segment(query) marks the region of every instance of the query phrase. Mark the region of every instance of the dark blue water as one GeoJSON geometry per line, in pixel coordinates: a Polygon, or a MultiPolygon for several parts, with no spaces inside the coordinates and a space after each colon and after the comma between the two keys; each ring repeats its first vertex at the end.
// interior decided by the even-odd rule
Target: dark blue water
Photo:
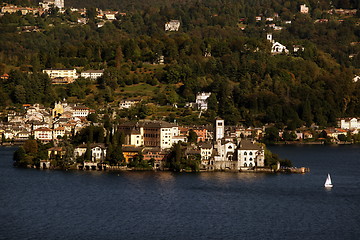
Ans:
{"type": "Polygon", "coordinates": [[[282,157],[291,159],[295,165],[310,167],[312,172],[303,175],[293,174],[204,173],[194,174],[190,173],[180,174],[165,172],[131,172],[109,173],[78,171],[55,171],[12,168],[12,158],[13,148],[0,148],[0,239],[360,239],[360,146],[278,146],[270,149],[282,157]],[[323,185],[328,171],[332,176],[334,187],[331,191],[324,189],[323,185]]]}

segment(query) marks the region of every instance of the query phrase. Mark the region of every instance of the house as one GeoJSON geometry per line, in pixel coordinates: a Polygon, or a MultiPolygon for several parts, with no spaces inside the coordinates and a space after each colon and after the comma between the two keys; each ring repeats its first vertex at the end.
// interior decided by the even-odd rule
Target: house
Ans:
{"type": "Polygon", "coordinates": [[[48,158],[50,159],[61,158],[65,155],[65,150],[61,147],[52,147],[47,150],[48,154],[48,158]]]}
{"type": "Polygon", "coordinates": [[[14,134],[13,131],[9,130],[5,130],[3,133],[4,138],[8,140],[12,140],[14,138],[14,134]]]}
{"type": "Polygon", "coordinates": [[[52,129],[45,127],[41,127],[35,130],[34,131],[34,138],[41,141],[42,142],[46,143],[51,141],[53,139],[52,134],[52,129]]]}
{"type": "Polygon", "coordinates": [[[44,68],[43,73],[49,74],[48,75],[52,80],[57,79],[77,79],[78,77],[76,71],[76,69],[45,69],[44,68]]]}
{"type": "Polygon", "coordinates": [[[82,144],[78,146],[74,149],[74,154],[75,158],[81,157],[82,156],[86,153],[87,149],[90,149],[91,153],[91,162],[101,162],[105,160],[106,156],[106,152],[107,150],[104,144],[100,143],[93,143],[88,145],[86,144],[82,144]]]}
{"type": "Polygon", "coordinates": [[[25,131],[18,132],[15,137],[15,141],[24,141],[28,140],[31,134],[29,133],[31,132],[29,132],[25,130],[25,131]]]}
{"type": "Polygon", "coordinates": [[[46,0],[48,1],[39,2],[39,5],[46,10],[51,9],[49,8],[53,6],[58,8],[60,9],[63,9],[65,7],[64,4],[64,0],[46,0]]]}
{"type": "Polygon", "coordinates": [[[213,167],[208,165],[213,165],[212,157],[213,153],[213,145],[210,143],[200,143],[199,146],[201,158],[201,167],[202,169],[213,170],[213,167]]]}
{"type": "Polygon", "coordinates": [[[73,117],[87,117],[90,113],[90,109],[88,107],[82,106],[77,106],[73,107],[73,117]]]}
{"type": "Polygon", "coordinates": [[[360,129],[360,118],[339,118],[337,119],[338,127],[340,127],[342,129],[349,130],[360,129]]]}
{"type": "Polygon", "coordinates": [[[4,73],[4,74],[0,76],[0,79],[5,80],[7,80],[9,77],[10,76],[6,73],[4,73]]]}
{"type": "Polygon", "coordinates": [[[287,47],[278,42],[275,42],[272,37],[272,35],[273,34],[269,33],[267,35],[267,40],[271,42],[272,43],[271,52],[271,53],[275,55],[276,54],[286,53],[285,54],[289,53],[289,50],[286,48],[287,47]]]}
{"type": "Polygon", "coordinates": [[[164,163],[168,154],[168,152],[158,147],[154,147],[156,148],[145,148],[143,151],[143,159],[146,161],[153,161],[153,168],[156,169],[163,169],[164,165],[164,163]]]}
{"type": "Polygon", "coordinates": [[[104,72],[104,70],[89,70],[85,71],[81,73],[81,77],[85,78],[89,78],[93,80],[97,80],[96,79],[103,76],[104,72]]]}
{"type": "Polygon", "coordinates": [[[104,17],[108,20],[116,20],[116,14],[118,14],[118,12],[116,11],[104,11],[103,13],[104,17]]]}
{"type": "Polygon", "coordinates": [[[197,142],[204,142],[208,140],[208,129],[204,127],[193,127],[192,129],[197,135],[197,142]]]}
{"type": "Polygon", "coordinates": [[[271,50],[271,53],[274,54],[289,53],[289,51],[286,47],[286,46],[283,45],[278,42],[274,42],[276,43],[273,43],[271,50]]]}
{"type": "Polygon", "coordinates": [[[141,101],[135,100],[122,100],[119,105],[120,109],[127,109],[135,105],[141,101]]]}
{"type": "Polygon", "coordinates": [[[309,7],[306,6],[306,4],[302,4],[301,6],[300,4],[300,13],[304,14],[308,14],[309,12],[309,7]]]}
{"type": "Polygon", "coordinates": [[[53,139],[58,139],[60,136],[61,138],[65,136],[66,133],[65,128],[66,127],[58,127],[54,129],[53,130],[53,139]]]}
{"type": "Polygon", "coordinates": [[[170,20],[169,22],[165,23],[165,31],[178,31],[180,26],[180,21],[178,20],[170,20]]]}
{"type": "Polygon", "coordinates": [[[125,161],[127,163],[131,162],[135,157],[141,155],[143,151],[145,149],[141,147],[137,147],[128,145],[123,145],[122,150],[125,161]]]}
{"type": "Polygon", "coordinates": [[[208,109],[208,105],[207,100],[211,95],[211,93],[207,93],[203,92],[201,93],[197,93],[196,98],[196,104],[198,109],[202,111],[206,111],[208,109]]]}
{"type": "Polygon", "coordinates": [[[360,76],[356,75],[352,80],[354,83],[358,82],[360,80],[360,76]]]}
{"type": "Polygon", "coordinates": [[[299,45],[293,45],[292,48],[293,46],[293,50],[294,54],[296,52],[302,51],[302,53],[305,49],[303,46],[299,45]]]}
{"type": "Polygon", "coordinates": [[[129,145],[133,145],[134,146],[139,147],[144,145],[144,138],[142,132],[139,130],[134,129],[132,130],[131,130],[130,134],[125,137],[128,138],[129,138],[129,145]]]}

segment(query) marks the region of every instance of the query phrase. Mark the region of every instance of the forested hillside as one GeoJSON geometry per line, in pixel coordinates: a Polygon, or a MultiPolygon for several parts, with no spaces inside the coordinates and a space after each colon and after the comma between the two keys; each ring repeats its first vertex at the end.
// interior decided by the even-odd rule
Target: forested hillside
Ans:
{"type": "MultiPolygon", "coordinates": [[[[197,92],[206,91],[214,93],[209,100],[210,109],[202,118],[211,120],[218,114],[230,124],[260,125],[266,123],[281,123],[293,128],[314,122],[323,126],[335,125],[337,117],[360,116],[360,84],[352,81],[360,66],[360,19],[355,15],[341,15],[328,13],[333,7],[358,8],[359,1],[342,0],[334,1],[331,7],[327,1],[305,1],[311,10],[309,14],[299,14],[299,7],[304,1],[265,0],[261,1],[190,1],[131,1],[100,0],[94,1],[65,0],[65,6],[88,7],[87,15],[89,22],[85,25],[76,24],[80,14],[68,10],[62,15],[55,9],[39,17],[30,15],[6,14],[0,18],[0,74],[10,73],[10,78],[0,83],[0,105],[4,107],[13,104],[40,102],[51,105],[57,99],[70,98],[89,103],[110,104],[122,97],[124,87],[142,83],[155,88],[153,93],[147,96],[148,101],[163,105],[193,101],[197,92]],[[40,73],[43,68],[105,69],[105,76],[94,85],[82,80],[64,87],[55,87],[45,82],[47,77],[40,73]],[[117,20],[109,21],[99,29],[96,24],[100,21],[95,18],[94,7],[98,7],[126,12],[126,16],[117,15],[117,20]],[[272,33],[274,39],[289,47],[290,54],[270,54],[271,43],[266,40],[266,33],[272,33]],[[164,32],[164,23],[174,18],[182,22],[179,32],[164,32]],[[274,31],[264,18],[271,17],[276,25],[284,27],[281,31],[274,31]],[[23,26],[36,26],[41,30],[37,32],[21,32],[23,26]],[[160,56],[164,56],[165,65],[152,65],[160,56]],[[291,49],[295,45],[301,45],[304,51],[295,52],[291,49]],[[262,21],[256,21],[255,16],[262,16],[262,21]],[[314,23],[319,19],[327,19],[327,21],[314,23]],[[35,73],[30,76],[26,72],[35,73]],[[212,55],[205,57],[205,53],[212,55]]],[[[31,1],[7,1],[32,5],[31,1]]]]}

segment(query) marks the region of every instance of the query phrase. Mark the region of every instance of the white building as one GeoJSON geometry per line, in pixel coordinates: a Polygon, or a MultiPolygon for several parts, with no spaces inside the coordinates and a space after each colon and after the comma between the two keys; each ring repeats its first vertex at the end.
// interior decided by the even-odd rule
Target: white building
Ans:
{"type": "Polygon", "coordinates": [[[360,129],[360,119],[358,118],[339,118],[338,121],[338,126],[342,129],[351,130],[360,129]]]}
{"type": "Polygon", "coordinates": [[[172,20],[169,22],[165,23],[165,31],[178,31],[180,26],[180,21],[178,20],[172,20]]]}
{"type": "Polygon", "coordinates": [[[305,4],[301,4],[303,5],[300,5],[300,13],[307,14],[309,13],[309,6],[308,8],[305,4]]]}
{"type": "Polygon", "coordinates": [[[201,92],[203,93],[198,93],[196,96],[196,104],[199,110],[204,111],[206,111],[208,109],[208,105],[207,100],[211,95],[211,93],[207,93],[201,92]]]}
{"type": "Polygon", "coordinates": [[[91,110],[87,107],[83,106],[76,106],[74,107],[73,108],[73,117],[87,117],[89,115],[90,111],[91,110]]]}
{"type": "Polygon", "coordinates": [[[91,161],[94,162],[99,162],[104,160],[106,156],[106,149],[104,145],[105,144],[95,143],[94,144],[90,144],[88,147],[87,144],[83,144],[78,146],[74,149],[74,154],[76,158],[82,156],[86,153],[86,151],[88,148],[89,147],[91,151],[91,161]]]}
{"type": "Polygon", "coordinates": [[[263,167],[265,166],[265,156],[263,147],[250,141],[251,140],[242,140],[239,145],[237,151],[238,169],[241,170],[242,168],[263,167]]]}
{"type": "Polygon", "coordinates": [[[50,7],[54,6],[60,9],[63,9],[65,7],[64,4],[64,0],[46,0],[48,1],[39,2],[39,5],[46,10],[50,9],[50,7]]]}
{"type": "Polygon", "coordinates": [[[356,75],[352,80],[354,83],[358,82],[360,80],[360,76],[356,75]]]}
{"type": "Polygon", "coordinates": [[[104,72],[104,70],[88,70],[86,71],[85,71],[81,73],[81,77],[85,78],[89,78],[95,80],[98,78],[103,76],[104,72]]]}
{"type": "Polygon", "coordinates": [[[78,77],[76,71],[76,69],[44,69],[43,72],[49,75],[50,79],[60,78],[64,78],[77,79],[78,77]]]}
{"type": "Polygon", "coordinates": [[[120,109],[127,109],[133,106],[138,103],[140,102],[136,100],[122,100],[119,105],[120,109]]]}
{"type": "Polygon", "coordinates": [[[129,136],[130,138],[130,145],[132,145],[136,147],[139,147],[144,145],[143,130],[144,129],[139,129],[141,130],[133,130],[129,136]]]}
{"type": "Polygon", "coordinates": [[[285,54],[289,53],[289,50],[286,48],[287,47],[278,42],[275,42],[272,37],[272,35],[273,34],[269,33],[267,35],[267,40],[271,42],[272,43],[271,52],[273,54],[278,54],[285,53],[285,54]]]}
{"type": "Polygon", "coordinates": [[[39,140],[43,142],[50,142],[53,138],[52,133],[52,129],[44,127],[42,127],[35,130],[34,131],[34,138],[39,140]]]}

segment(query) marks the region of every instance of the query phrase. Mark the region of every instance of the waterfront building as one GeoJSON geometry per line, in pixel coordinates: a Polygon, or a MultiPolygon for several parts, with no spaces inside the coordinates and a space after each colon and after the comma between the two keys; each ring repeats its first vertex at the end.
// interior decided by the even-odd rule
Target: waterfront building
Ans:
{"type": "Polygon", "coordinates": [[[171,148],[171,147],[176,136],[179,136],[179,130],[177,125],[161,121],[143,121],[139,122],[130,122],[119,125],[117,129],[125,134],[125,144],[132,145],[139,145],[137,144],[132,144],[134,139],[139,139],[139,144],[148,147],[159,147],[162,149],[171,148]]]}
{"type": "Polygon", "coordinates": [[[251,168],[254,167],[264,167],[265,165],[265,158],[264,149],[261,145],[249,140],[244,139],[239,143],[237,151],[238,169],[238,170],[251,168]]]}
{"type": "Polygon", "coordinates": [[[101,143],[93,143],[88,145],[86,144],[82,144],[78,146],[74,149],[74,153],[75,159],[84,155],[88,149],[91,151],[91,162],[100,162],[105,160],[106,156],[106,150],[107,152],[105,145],[101,143]]]}
{"type": "Polygon", "coordinates": [[[338,127],[342,128],[340,129],[351,130],[360,129],[360,118],[356,118],[355,117],[351,118],[339,118],[337,119],[338,127]]]}

